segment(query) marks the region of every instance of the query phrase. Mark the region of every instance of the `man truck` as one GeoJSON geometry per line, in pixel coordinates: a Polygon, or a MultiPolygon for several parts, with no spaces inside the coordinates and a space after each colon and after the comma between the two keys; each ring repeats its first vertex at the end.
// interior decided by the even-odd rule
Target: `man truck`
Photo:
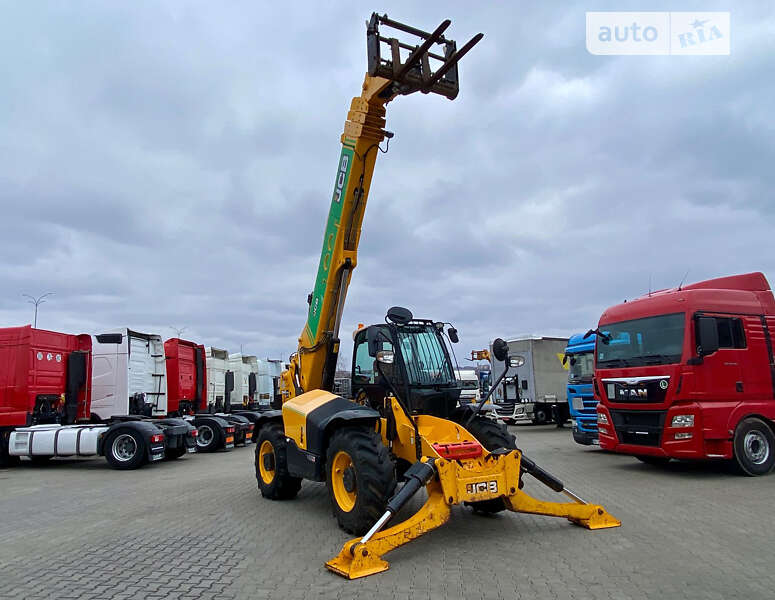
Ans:
{"type": "MultiPolygon", "coordinates": [[[[18,462],[20,457],[27,457],[36,462],[44,462],[54,457],[85,456],[104,456],[111,467],[118,469],[133,469],[168,456],[172,458],[194,450],[196,429],[181,419],[169,418],[150,418],[136,408],[146,394],[159,389],[154,378],[128,377],[113,385],[109,393],[93,402],[94,390],[105,390],[107,365],[118,363],[115,346],[111,355],[93,353],[93,347],[116,343],[123,334],[115,333],[96,336],[68,334],[37,329],[28,326],[0,329],[0,466],[10,466],[18,462]]],[[[130,358],[127,352],[123,357],[124,372],[129,373],[133,364],[154,358],[137,352],[130,358]]]]}
{"type": "Polygon", "coordinates": [[[589,445],[598,443],[597,430],[596,401],[593,394],[592,383],[594,372],[594,359],[595,333],[589,332],[585,334],[575,334],[570,337],[563,360],[568,369],[567,399],[570,415],[574,421],[573,428],[573,438],[578,444],[589,445]]]}
{"type": "Polygon", "coordinates": [[[673,459],[732,459],[747,476],[768,474],[775,464],[775,361],[773,355],[773,329],[775,325],[775,298],[764,275],[756,272],[709,280],[660,291],[608,308],[601,316],[597,327],[594,393],[599,402],[597,412],[600,445],[602,449],[633,455],[646,463],[663,464],[673,459]]]}

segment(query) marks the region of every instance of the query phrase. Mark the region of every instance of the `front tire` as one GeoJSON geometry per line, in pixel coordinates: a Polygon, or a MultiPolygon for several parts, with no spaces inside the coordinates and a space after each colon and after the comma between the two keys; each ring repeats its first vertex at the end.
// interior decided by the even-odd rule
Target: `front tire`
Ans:
{"type": "Polygon", "coordinates": [[[740,470],[747,476],[758,476],[768,474],[775,465],[775,436],[767,423],[757,417],[749,417],[740,422],[736,429],[733,443],[734,451],[734,457],[740,470]]]}
{"type": "Polygon", "coordinates": [[[287,443],[282,425],[276,422],[267,424],[260,429],[256,443],[255,454],[255,469],[258,487],[263,497],[273,500],[286,500],[294,498],[298,493],[301,487],[302,479],[289,474],[287,466],[287,443]]]}
{"type": "Polygon", "coordinates": [[[147,457],[145,441],[140,433],[130,430],[120,430],[111,434],[107,439],[105,445],[105,457],[110,466],[115,469],[126,470],[137,469],[145,463],[147,457]]]}
{"type": "MultiPolygon", "coordinates": [[[[517,449],[516,437],[508,431],[505,426],[485,417],[476,416],[470,423],[466,424],[464,419],[462,424],[482,445],[486,450],[491,451],[501,448],[510,449],[517,449]]],[[[492,514],[503,511],[506,507],[502,498],[469,503],[474,511],[485,514],[492,514]]]]}
{"type": "Polygon", "coordinates": [[[354,535],[363,535],[385,512],[387,503],[396,488],[395,466],[380,436],[374,430],[363,427],[345,427],[334,432],[329,444],[326,462],[326,479],[333,512],[341,528],[354,535]]]}

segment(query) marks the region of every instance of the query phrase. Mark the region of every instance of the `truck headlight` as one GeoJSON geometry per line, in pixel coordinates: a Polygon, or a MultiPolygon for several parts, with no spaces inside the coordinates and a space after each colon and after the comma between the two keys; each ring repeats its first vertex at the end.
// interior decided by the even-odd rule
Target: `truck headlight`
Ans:
{"type": "Polygon", "coordinates": [[[571,403],[574,410],[580,411],[584,409],[584,407],[583,398],[579,396],[575,396],[571,398],[571,403]]]}
{"type": "Polygon", "coordinates": [[[676,415],[672,417],[671,427],[694,427],[694,414],[686,414],[684,415],[676,415]]]}
{"type": "Polygon", "coordinates": [[[607,417],[604,413],[597,413],[597,420],[598,424],[609,424],[609,421],[607,417]]]}

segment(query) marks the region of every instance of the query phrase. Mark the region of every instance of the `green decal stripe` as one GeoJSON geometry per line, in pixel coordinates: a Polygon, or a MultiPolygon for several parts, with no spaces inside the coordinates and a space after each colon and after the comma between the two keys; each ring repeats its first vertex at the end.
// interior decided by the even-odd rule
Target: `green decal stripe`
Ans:
{"type": "Polygon", "coordinates": [[[353,160],[354,153],[353,149],[347,146],[343,146],[338,165],[333,194],[323,241],[320,261],[308,315],[307,326],[311,340],[317,339],[321,313],[325,294],[331,261],[339,230],[344,200],[344,194],[347,188],[353,160]]]}

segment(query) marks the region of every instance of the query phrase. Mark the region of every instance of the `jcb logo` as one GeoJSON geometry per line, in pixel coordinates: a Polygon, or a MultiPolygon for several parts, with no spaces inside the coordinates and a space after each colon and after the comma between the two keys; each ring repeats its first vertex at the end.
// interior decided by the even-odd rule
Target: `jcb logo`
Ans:
{"type": "Polygon", "coordinates": [[[492,481],[487,481],[467,484],[466,490],[468,494],[482,493],[485,492],[498,493],[498,485],[496,480],[490,480],[492,481]]]}
{"type": "Polygon", "coordinates": [[[341,157],[340,167],[336,182],[334,198],[335,202],[339,203],[341,199],[342,190],[346,179],[349,162],[349,156],[345,154],[341,157]]]}

